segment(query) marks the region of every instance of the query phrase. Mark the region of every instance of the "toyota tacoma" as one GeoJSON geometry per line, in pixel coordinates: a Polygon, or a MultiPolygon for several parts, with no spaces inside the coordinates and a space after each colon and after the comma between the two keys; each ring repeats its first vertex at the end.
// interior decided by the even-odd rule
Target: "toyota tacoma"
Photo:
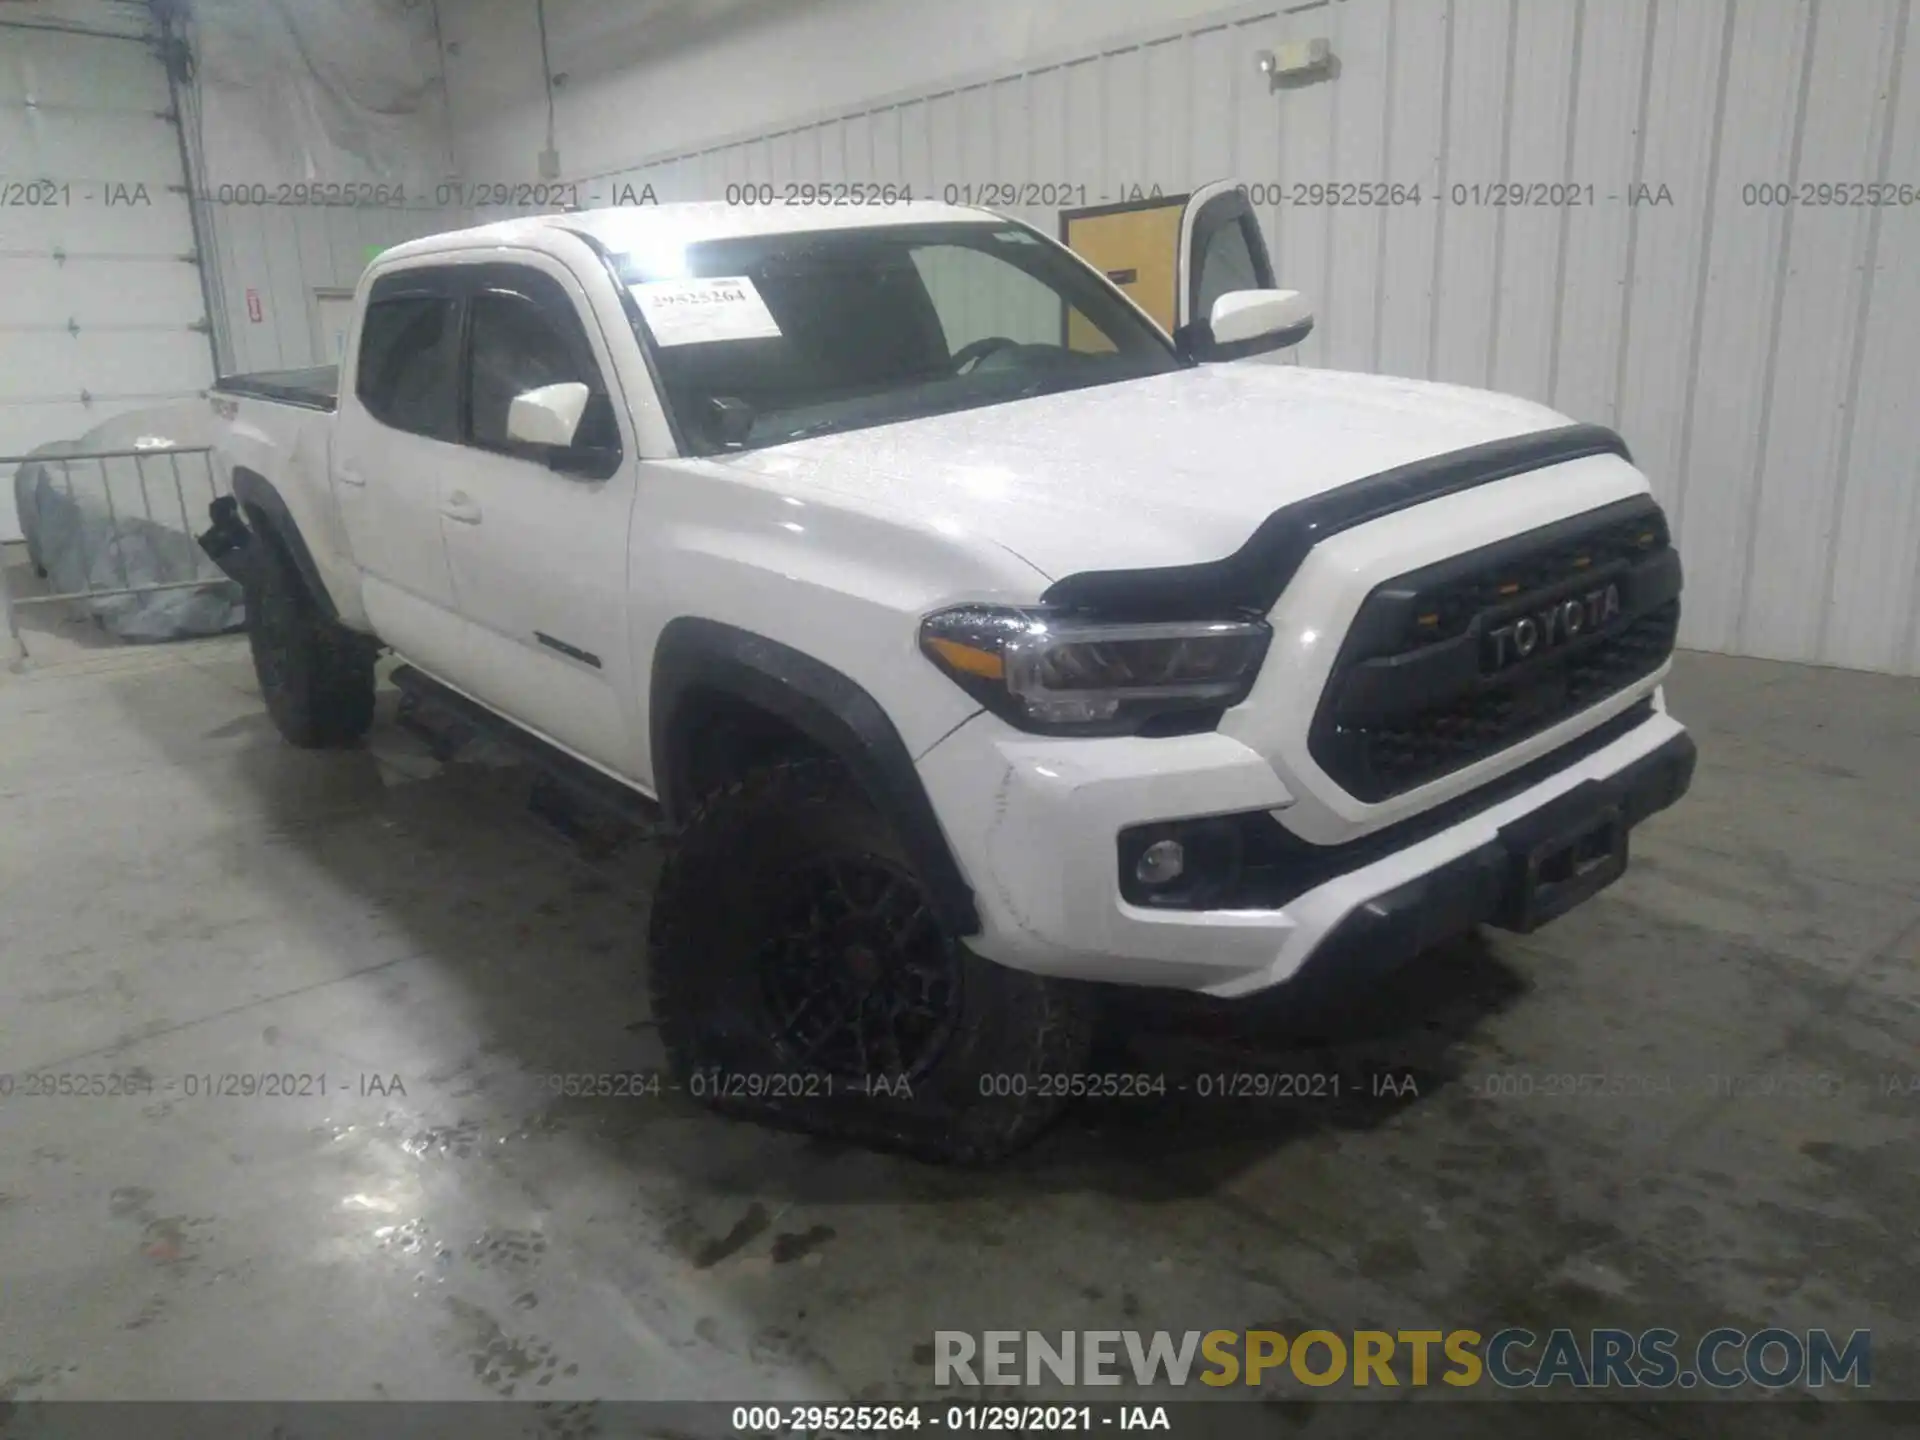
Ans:
{"type": "Polygon", "coordinates": [[[1531,930],[1618,877],[1633,827],[1688,788],[1695,750],[1661,695],[1678,624],[1681,568],[1661,510],[1618,435],[1521,399],[1434,383],[1275,364],[1312,323],[1302,296],[1276,288],[1245,194],[1216,184],[1186,202],[1173,326],[1159,325],[1110,278],[1035,226],[975,208],[674,205],[523,217],[387,249],[364,274],[339,368],[228,378],[211,392],[227,488],[201,543],[246,588],[252,652],[271,719],[298,746],[351,746],[370,728],[378,653],[394,652],[403,691],[496,730],[573,789],[655,822],[669,847],[650,910],[645,980],[671,1070],[683,1086],[727,1109],[962,1160],[1004,1155],[1044,1126],[1087,1061],[1097,997],[1116,984],[1251,1000],[1382,984],[1401,960],[1482,923],[1531,930]]]}

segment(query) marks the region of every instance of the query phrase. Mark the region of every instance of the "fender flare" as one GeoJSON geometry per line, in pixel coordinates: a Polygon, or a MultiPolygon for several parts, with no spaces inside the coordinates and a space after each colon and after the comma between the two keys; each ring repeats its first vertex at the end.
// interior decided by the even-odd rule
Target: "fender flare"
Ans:
{"type": "Polygon", "coordinates": [[[885,709],[861,686],[841,672],[800,651],[747,630],[707,619],[681,616],[666,625],[655,648],[650,685],[649,727],[656,788],[669,821],[681,824],[697,800],[688,791],[686,758],[699,722],[697,708],[684,703],[699,692],[717,692],[776,716],[840,760],[896,831],[926,885],[931,905],[944,927],[955,936],[975,935],[981,927],[974,897],[946,839],[912,757],[885,709]]]}
{"type": "Polygon", "coordinates": [[[325,619],[338,623],[339,613],[297,524],[283,498],[271,482],[254,470],[237,466],[232,471],[231,492],[254,527],[281,544],[325,619]]]}

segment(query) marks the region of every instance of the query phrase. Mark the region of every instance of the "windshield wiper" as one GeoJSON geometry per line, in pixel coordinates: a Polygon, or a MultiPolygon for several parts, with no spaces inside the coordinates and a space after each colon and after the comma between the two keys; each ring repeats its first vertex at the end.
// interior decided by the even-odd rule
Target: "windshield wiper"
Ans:
{"type": "Polygon", "coordinates": [[[822,419],[798,427],[785,433],[774,443],[782,444],[819,435],[840,428],[846,421],[838,419],[822,419]]]}
{"type": "Polygon", "coordinates": [[[1036,379],[1018,392],[1018,398],[1034,398],[1041,395],[1058,393],[1104,382],[1097,380],[1089,380],[1083,376],[1071,374],[1054,374],[1036,379]]]}
{"type": "Polygon", "coordinates": [[[951,398],[951,402],[898,414],[828,417],[801,424],[759,444],[781,445],[844,430],[947,415],[1009,402],[1140,377],[1103,375],[1095,379],[1069,369],[1042,375],[1015,389],[1002,390],[996,395],[968,394],[951,398]]]}

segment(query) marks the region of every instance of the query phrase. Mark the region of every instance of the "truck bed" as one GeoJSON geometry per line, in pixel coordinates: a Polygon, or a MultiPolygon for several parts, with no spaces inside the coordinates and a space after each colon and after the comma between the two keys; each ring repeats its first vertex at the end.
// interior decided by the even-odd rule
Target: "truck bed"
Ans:
{"type": "Polygon", "coordinates": [[[337,408],[339,368],[336,364],[309,368],[231,375],[219,378],[212,387],[215,393],[264,399],[321,411],[331,412],[337,408]]]}

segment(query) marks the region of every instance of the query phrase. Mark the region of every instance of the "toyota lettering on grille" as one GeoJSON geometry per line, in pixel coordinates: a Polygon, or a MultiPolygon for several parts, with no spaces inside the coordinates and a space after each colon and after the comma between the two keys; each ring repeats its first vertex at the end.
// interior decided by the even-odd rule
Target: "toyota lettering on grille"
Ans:
{"type": "Polygon", "coordinates": [[[1536,655],[1562,647],[1578,637],[1598,632],[1621,617],[1622,607],[1618,582],[1609,582],[1592,590],[1561,599],[1516,617],[1488,630],[1483,655],[1483,670],[1495,673],[1536,655]]]}

